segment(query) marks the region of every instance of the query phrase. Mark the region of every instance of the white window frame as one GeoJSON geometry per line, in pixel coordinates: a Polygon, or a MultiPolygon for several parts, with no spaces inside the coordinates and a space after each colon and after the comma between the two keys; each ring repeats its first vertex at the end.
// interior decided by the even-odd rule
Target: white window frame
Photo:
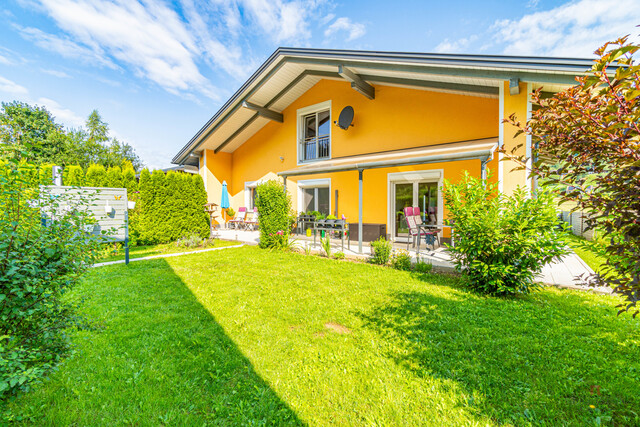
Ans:
{"type": "MultiPolygon", "coordinates": [[[[244,187],[244,208],[245,206],[248,210],[249,209],[250,203],[250,190],[251,188],[255,189],[259,183],[259,181],[246,181],[244,187]]],[[[255,199],[254,201],[254,206],[255,204],[255,199]]]]}
{"type": "MultiPolygon", "coordinates": [[[[444,169],[434,169],[432,170],[425,170],[390,173],[387,174],[387,185],[388,191],[387,208],[388,212],[387,227],[388,233],[390,233],[391,239],[395,241],[395,214],[394,210],[395,196],[395,183],[433,182],[437,182],[438,188],[438,208],[437,215],[440,224],[444,220],[443,215],[444,211],[442,189],[444,177],[444,169]]],[[[417,186],[414,185],[414,193],[413,198],[416,199],[417,195],[417,186]]],[[[439,233],[442,238],[442,231],[439,233]]]]}
{"type": "MultiPolygon", "coordinates": [[[[327,178],[325,179],[319,179],[299,180],[298,183],[297,212],[303,211],[303,203],[304,189],[311,188],[319,188],[321,187],[329,189],[329,215],[333,213],[332,199],[331,178],[327,178]]],[[[316,207],[318,202],[318,196],[317,191],[314,198],[316,202],[316,207]]]]}
{"type": "Polygon", "coordinates": [[[331,99],[317,104],[298,109],[297,114],[296,153],[297,165],[312,163],[317,161],[328,160],[332,158],[332,134],[333,126],[331,126],[332,121],[331,116],[332,118],[331,99]],[[329,157],[327,158],[304,161],[301,160],[300,146],[300,142],[304,137],[304,118],[311,114],[323,111],[329,109],[329,157]]]}

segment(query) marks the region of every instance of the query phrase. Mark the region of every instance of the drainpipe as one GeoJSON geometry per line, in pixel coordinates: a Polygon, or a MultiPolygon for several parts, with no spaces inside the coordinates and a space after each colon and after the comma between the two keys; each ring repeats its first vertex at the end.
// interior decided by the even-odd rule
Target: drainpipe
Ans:
{"type": "Polygon", "coordinates": [[[363,232],[363,169],[358,169],[359,179],[359,212],[358,235],[358,250],[361,255],[363,252],[362,248],[363,232]]]}
{"type": "Polygon", "coordinates": [[[287,176],[283,176],[284,190],[285,196],[287,192],[287,176]]]}

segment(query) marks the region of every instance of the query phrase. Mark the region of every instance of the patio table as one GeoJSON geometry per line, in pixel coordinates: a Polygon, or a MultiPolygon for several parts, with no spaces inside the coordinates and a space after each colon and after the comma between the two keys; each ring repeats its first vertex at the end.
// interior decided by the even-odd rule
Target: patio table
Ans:
{"type": "MultiPolygon", "coordinates": [[[[314,222],[312,230],[313,230],[314,240],[314,247],[316,244],[316,232],[320,231],[321,232],[323,231],[331,233],[334,232],[340,232],[341,240],[341,249],[344,253],[344,245],[345,237],[348,231],[348,227],[346,221],[342,220],[339,227],[333,227],[333,224],[330,225],[317,222],[314,222]]],[[[350,241],[347,241],[349,251],[350,249],[350,241]]]]}

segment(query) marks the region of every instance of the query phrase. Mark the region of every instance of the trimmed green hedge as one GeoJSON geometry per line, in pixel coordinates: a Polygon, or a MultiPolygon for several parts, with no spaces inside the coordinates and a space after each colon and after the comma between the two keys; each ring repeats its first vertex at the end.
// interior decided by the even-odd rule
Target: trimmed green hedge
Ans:
{"type": "Polygon", "coordinates": [[[130,235],[132,243],[145,245],[163,243],[174,241],[182,237],[195,234],[203,238],[208,237],[209,233],[209,219],[202,206],[208,201],[202,178],[198,175],[193,175],[171,171],[165,175],[162,171],[156,170],[151,173],[145,168],[140,174],[139,191],[135,210],[130,213],[130,235]]]}
{"type": "Polygon", "coordinates": [[[256,207],[258,208],[260,228],[260,241],[259,246],[262,248],[288,248],[290,230],[289,217],[291,209],[291,203],[289,194],[285,192],[285,188],[281,182],[274,180],[270,180],[258,185],[256,189],[256,207]]]}

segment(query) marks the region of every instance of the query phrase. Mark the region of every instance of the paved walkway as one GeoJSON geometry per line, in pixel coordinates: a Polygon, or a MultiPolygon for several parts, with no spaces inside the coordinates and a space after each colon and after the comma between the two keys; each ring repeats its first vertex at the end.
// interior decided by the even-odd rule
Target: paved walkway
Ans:
{"type": "MultiPolygon", "coordinates": [[[[598,287],[592,287],[581,284],[576,278],[582,275],[587,276],[593,274],[593,270],[576,254],[572,252],[559,261],[544,267],[539,279],[543,283],[549,285],[608,294],[612,292],[610,288],[598,287]]],[[[419,258],[432,264],[436,270],[447,271],[454,271],[454,266],[449,255],[443,246],[434,250],[427,250],[422,246],[419,258]]],[[[242,230],[216,230],[212,236],[226,240],[234,240],[255,245],[259,243],[259,232],[242,230]]],[[[363,254],[358,253],[357,242],[352,241],[349,249],[345,241],[344,254],[350,258],[365,259],[369,257],[371,252],[369,243],[363,243],[363,254]]],[[[294,236],[293,238],[298,241],[298,245],[304,248],[310,246],[313,253],[323,253],[318,240],[314,247],[313,239],[306,236],[294,236]]],[[[340,240],[332,240],[334,253],[341,250],[340,240]]],[[[394,244],[395,249],[406,249],[406,244],[394,244]]],[[[415,261],[417,255],[412,252],[415,261]]]]}

